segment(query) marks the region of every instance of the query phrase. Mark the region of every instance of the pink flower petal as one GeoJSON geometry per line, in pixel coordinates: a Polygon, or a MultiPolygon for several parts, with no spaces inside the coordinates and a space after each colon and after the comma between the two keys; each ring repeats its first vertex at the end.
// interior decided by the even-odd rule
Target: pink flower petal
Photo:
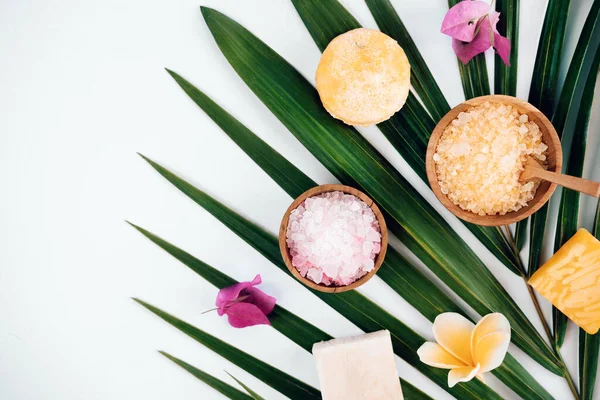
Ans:
{"type": "Polygon", "coordinates": [[[467,64],[474,56],[484,52],[492,46],[490,35],[491,31],[490,20],[486,16],[480,23],[479,31],[476,37],[469,43],[465,43],[457,39],[453,39],[452,46],[457,56],[463,64],[467,64]]]}
{"type": "Polygon", "coordinates": [[[497,24],[499,20],[500,13],[496,12],[490,13],[490,17],[494,34],[494,42],[493,46],[498,54],[506,65],[510,66],[509,59],[510,54],[511,50],[511,44],[510,40],[505,37],[501,36],[497,30],[497,24]]]}
{"type": "Polygon", "coordinates": [[[478,1],[464,0],[449,9],[443,20],[441,28],[441,32],[463,42],[471,42],[474,38],[474,33],[479,19],[490,12],[490,5],[483,1],[478,1]]]}
{"type": "Polygon", "coordinates": [[[273,297],[268,295],[259,289],[255,288],[250,288],[245,291],[248,293],[249,297],[242,302],[245,303],[249,303],[255,305],[266,315],[270,314],[273,310],[277,300],[273,297]]]}
{"type": "Polygon", "coordinates": [[[250,288],[261,283],[262,281],[260,274],[257,274],[253,281],[249,282],[241,282],[228,287],[224,288],[220,290],[217,296],[216,302],[216,306],[219,307],[218,314],[223,315],[225,307],[231,302],[235,301],[239,297],[241,292],[246,289],[250,288]]]}
{"type": "Polygon", "coordinates": [[[500,13],[495,11],[491,11],[489,14],[489,18],[493,31],[497,33],[497,24],[499,20],[500,13]]]}
{"type": "Polygon", "coordinates": [[[264,324],[265,325],[271,325],[265,314],[254,304],[246,303],[240,302],[242,303],[236,303],[232,305],[225,310],[225,313],[228,317],[228,321],[231,326],[237,328],[243,328],[251,326],[264,324]]]}
{"type": "MultiPolygon", "coordinates": [[[[258,309],[264,318],[273,311],[276,303],[276,299],[266,294],[259,289],[254,287],[262,282],[261,276],[257,275],[252,282],[241,282],[225,288],[221,289],[218,294],[216,301],[218,308],[218,314],[221,316],[225,314],[230,315],[230,310],[237,309],[236,313],[240,313],[247,309],[254,313],[258,309]],[[253,307],[236,307],[241,304],[247,304],[253,307]]],[[[244,314],[236,317],[239,320],[246,317],[244,314]]]]}
{"type": "Polygon", "coordinates": [[[505,65],[510,66],[509,60],[511,49],[511,44],[510,40],[496,32],[494,35],[494,47],[497,53],[503,61],[505,65]]]}

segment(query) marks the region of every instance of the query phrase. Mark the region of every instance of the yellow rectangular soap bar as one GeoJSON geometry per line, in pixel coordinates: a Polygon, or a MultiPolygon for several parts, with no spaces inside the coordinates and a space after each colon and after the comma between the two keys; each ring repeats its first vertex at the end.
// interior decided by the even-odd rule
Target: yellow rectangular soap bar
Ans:
{"type": "Polygon", "coordinates": [[[590,334],[596,334],[600,328],[600,241],[584,229],[580,229],[577,233],[562,246],[528,281],[531,286],[580,327],[590,334]]]}

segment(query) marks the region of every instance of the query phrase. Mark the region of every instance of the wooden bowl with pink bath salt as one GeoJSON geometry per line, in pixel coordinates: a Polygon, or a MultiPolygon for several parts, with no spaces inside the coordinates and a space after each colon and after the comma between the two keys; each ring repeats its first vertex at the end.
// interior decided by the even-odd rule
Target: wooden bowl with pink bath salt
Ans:
{"type": "MultiPolygon", "coordinates": [[[[554,127],[542,112],[527,102],[510,96],[500,95],[490,95],[471,99],[460,104],[452,109],[440,120],[432,133],[428,145],[426,156],[426,172],[432,190],[440,202],[450,211],[459,218],[475,224],[487,226],[497,226],[508,225],[527,218],[547,203],[558,185],[546,180],[540,182],[533,198],[527,202],[527,205],[516,211],[510,211],[505,214],[483,215],[462,208],[453,202],[442,189],[434,156],[438,150],[438,145],[447,127],[463,112],[467,112],[474,107],[483,105],[485,103],[509,105],[515,108],[520,115],[527,115],[528,122],[533,122],[538,126],[542,136],[541,140],[547,147],[545,157],[548,171],[560,173],[562,166],[562,151],[560,140],[554,127]]],[[[490,193],[491,197],[500,193],[490,193]]]]}
{"type": "Polygon", "coordinates": [[[379,208],[367,195],[352,187],[336,184],[328,184],[315,187],[307,191],[298,197],[289,207],[284,215],[280,226],[279,235],[279,246],[284,261],[288,269],[294,277],[307,286],[318,291],[329,293],[339,293],[355,289],[369,281],[375,275],[382,264],[386,254],[388,243],[388,233],[386,224],[383,216],[379,208]],[[380,234],[380,248],[378,253],[373,261],[373,267],[369,272],[350,283],[346,285],[327,285],[323,283],[317,283],[311,279],[302,275],[292,262],[292,256],[288,245],[287,238],[288,227],[290,223],[290,216],[292,212],[305,203],[306,199],[315,198],[330,192],[341,192],[345,194],[354,196],[366,204],[373,213],[378,225],[378,231],[380,234]]]}

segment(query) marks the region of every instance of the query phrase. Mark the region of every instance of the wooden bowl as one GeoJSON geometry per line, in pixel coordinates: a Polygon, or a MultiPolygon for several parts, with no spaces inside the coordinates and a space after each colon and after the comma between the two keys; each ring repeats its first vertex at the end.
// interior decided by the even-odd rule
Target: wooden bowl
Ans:
{"type": "Polygon", "coordinates": [[[562,164],[562,150],[560,140],[554,127],[542,112],[527,102],[511,96],[499,95],[490,95],[471,99],[460,104],[452,109],[439,121],[430,138],[426,155],[426,170],[428,179],[433,192],[441,203],[456,216],[464,220],[475,224],[487,226],[496,226],[507,225],[525,219],[538,210],[549,200],[557,185],[546,181],[542,181],[536,192],[535,197],[529,201],[527,206],[517,211],[508,213],[504,215],[486,215],[482,216],[462,209],[451,201],[441,190],[437,177],[435,163],[433,159],[439,140],[444,130],[460,113],[472,107],[488,102],[507,104],[514,106],[520,114],[527,114],[529,119],[538,125],[542,134],[542,140],[548,146],[547,153],[548,170],[561,173],[562,164]]]}
{"type": "Polygon", "coordinates": [[[315,187],[305,192],[296,199],[289,207],[285,213],[280,226],[279,235],[279,246],[284,261],[287,267],[294,277],[307,286],[318,291],[329,293],[339,293],[355,289],[368,281],[375,275],[382,264],[387,250],[388,240],[388,233],[386,223],[380,210],[376,204],[366,195],[358,190],[348,186],[333,184],[328,184],[315,187]],[[347,194],[356,196],[367,204],[373,211],[379,224],[381,236],[381,249],[374,262],[374,268],[367,274],[350,284],[345,286],[339,286],[318,284],[308,278],[302,277],[298,270],[292,265],[291,258],[286,240],[286,234],[288,226],[290,213],[304,202],[307,198],[333,191],[339,191],[347,194]]]}

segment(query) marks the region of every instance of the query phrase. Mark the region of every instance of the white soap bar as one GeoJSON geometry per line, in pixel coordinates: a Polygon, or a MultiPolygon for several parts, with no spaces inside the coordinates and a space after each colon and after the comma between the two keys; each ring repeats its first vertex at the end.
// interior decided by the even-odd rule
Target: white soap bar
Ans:
{"type": "Polygon", "coordinates": [[[386,330],[348,338],[336,339],[314,344],[312,350],[316,363],[323,400],[398,400],[403,398],[400,382],[397,374],[392,345],[389,331],[386,330]]]}

